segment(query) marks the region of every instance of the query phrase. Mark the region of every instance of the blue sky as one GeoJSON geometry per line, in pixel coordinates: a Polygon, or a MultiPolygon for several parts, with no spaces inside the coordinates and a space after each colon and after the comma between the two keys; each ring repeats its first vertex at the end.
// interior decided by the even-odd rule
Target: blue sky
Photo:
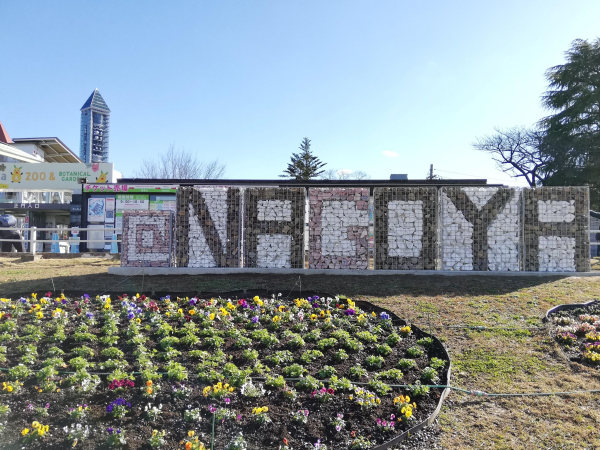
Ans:
{"type": "Polygon", "coordinates": [[[488,155],[475,152],[470,145],[476,137],[493,132],[495,126],[531,125],[547,113],[538,101],[546,86],[545,69],[564,62],[564,53],[575,38],[592,39],[600,35],[600,1],[569,2],[541,0],[490,2],[328,1],[111,1],[98,2],[1,0],[0,5],[1,30],[0,119],[12,137],[57,136],[79,154],[79,109],[97,86],[111,110],[110,159],[125,176],[134,176],[141,159],[154,157],[172,145],[197,152],[203,160],[218,158],[227,165],[226,178],[276,178],[284,169],[305,135],[311,139],[313,152],[333,169],[363,170],[373,178],[389,178],[390,173],[408,173],[409,178],[424,178],[432,162],[440,176],[458,178],[483,177],[494,183],[522,184],[498,171],[488,155]]]}

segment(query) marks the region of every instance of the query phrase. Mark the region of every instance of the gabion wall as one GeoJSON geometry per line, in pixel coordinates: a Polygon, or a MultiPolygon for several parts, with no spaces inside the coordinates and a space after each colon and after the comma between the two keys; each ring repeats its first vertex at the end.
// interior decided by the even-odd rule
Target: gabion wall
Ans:
{"type": "Polygon", "coordinates": [[[369,264],[368,249],[369,203],[369,189],[359,188],[310,188],[309,193],[309,269],[367,269],[369,264]]]}
{"type": "Polygon", "coordinates": [[[520,215],[519,210],[519,191],[511,188],[477,188],[443,187],[441,195],[441,254],[442,270],[493,271],[519,271],[520,215]]]}
{"type": "Polygon", "coordinates": [[[408,270],[435,270],[437,254],[437,188],[375,188],[374,193],[375,264],[375,269],[408,270]]]}
{"type": "MultiPolygon", "coordinates": [[[[426,187],[373,189],[375,243],[374,268],[381,270],[542,271],[549,272],[590,271],[589,192],[588,187],[566,187],[521,189],[490,187],[445,187],[441,189],[426,187]]],[[[132,211],[125,214],[122,260],[122,266],[238,267],[304,268],[304,228],[306,201],[305,188],[247,188],[242,199],[240,188],[178,188],[174,240],[168,211],[132,211]],[[173,264],[171,252],[165,249],[167,241],[177,256],[173,264]]],[[[312,269],[340,269],[353,270],[369,268],[369,188],[310,188],[308,210],[309,217],[308,266],[312,269]]]]}
{"type": "Polygon", "coordinates": [[[245,190],[244,197],[244,267],[273,268],[304,268],[304,221],[306,196],[303,188],[254,188],[245,190]]]}
{"type": "Polygon", "coordinates": [[[122,224],[123,230],[122,234],[121,265],[127,267],[170,267],[172,257],[173,217],[171,211],[124,211],[122,224]]]}
{"type": "Polygon", "coordinates": [[[177,243],[176,258],[176,264],[180,267],[239,267],[240,261],[239,235],[240,231],[240,208],[239,204],[240,194],[239,188],[190,188],[178,188],[177,199],[177,213],[176,236],[177,243]]]}
{"type": "Polygon", "coordinates": [[[556,272],[563,271],[590,271],[589,244],[589,188],[577,187],[546,187],[524,190],[524,271],[556,272]]]}

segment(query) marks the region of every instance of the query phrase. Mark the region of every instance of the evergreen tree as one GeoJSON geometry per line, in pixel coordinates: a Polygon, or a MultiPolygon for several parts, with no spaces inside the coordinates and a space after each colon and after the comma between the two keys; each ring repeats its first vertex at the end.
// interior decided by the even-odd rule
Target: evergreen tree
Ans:
{"type": "Polygon", "coordinates": [[[550,88],[543,97],[543,105],[556,112],[541,120],[540,124],[545,134],[539,150],[551,157],[548,170],[552,175],[544,181],[544,185],[590,185],[592,206],[596,208],[600,207],[600,37],[594,41],[575,40],[570,49],[566,52],[567,62],[549,69],[546,73],[550,88]]]}
{"type": "Polygon", "coordinates": [[[293,153],[291,159],[291,163],[289,163],[287,168],[280,177],[291,178],[298,180],[309,180],[322,174],[325,171],[320,169],[327,164],[322,162],[310,152],[310,139],[304,137],[299,148],[302,152],[298,153],[293,153]]]}

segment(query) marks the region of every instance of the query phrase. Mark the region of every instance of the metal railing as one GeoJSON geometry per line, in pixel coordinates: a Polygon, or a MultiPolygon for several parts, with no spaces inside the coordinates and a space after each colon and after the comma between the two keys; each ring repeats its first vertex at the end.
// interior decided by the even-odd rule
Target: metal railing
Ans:
{"type": "Polygon", "coordinates": [[[120,239],[107,238],[101,239],[77,239],[73,236],[66,239],[37,239],[37,232],[63,232],[71,233],[74,229],[78,234],[81,232],[103,232],[103,236],[106,231],[111,231],[111,234],[119,234],[123,229],[107,228],[43,228],[33,227],[29,228],[23,227],[10,227],[3,230],[18,230],[29,233],[29,237],[20,239],[0,239],[0,242],[20,242],[24,244],[29,243],[29,253],[35,255],[37,251],[37,243],[49,243],[54,244],[62,242],[66,242],[72,245],[78,245],[81,243],[100,242],[107,243],[121,243],[120,239]]]}

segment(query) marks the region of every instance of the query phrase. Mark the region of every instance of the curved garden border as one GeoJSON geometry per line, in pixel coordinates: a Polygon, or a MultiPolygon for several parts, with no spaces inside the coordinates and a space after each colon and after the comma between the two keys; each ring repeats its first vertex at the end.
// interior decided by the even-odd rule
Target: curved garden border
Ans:
{"type": "Polygon", "coordinates": [[[546,314],[544,318],[544,322],[548,322],[550,319],[550,315],[561,310],[569,310],[574,309],[591,306],[596,303],[600,303],[600,300],[593,300],[587,303],[575,304],[565,304],[559,305],[547,310],[546,314]]]}
{"type": "MultiPolygon", "coordinates": [[[[450,388],[446,387],[441,392],[435,409],[427,418],[386,442],[377,446],[369,448],[371,450],[385,450],[395,445],[433,423],[440,413],[443,402],[450,393],[450,388]]],[[[281,292],[265,289],[247,289],[242,290],[219,292],[156,292],[151,293],[151,297],[159,297],[168,295],[210,297],[224,297],[233,298],[260,295],[268,297],[279,294],[281,292]]],[[[448,362],[447,369],[440,378],[439,385],[448,386],[450,381],[452,364],[450,356],[441,341],[436,336],[422,330],[414,325],[410,325],[414,332],[424,337],[432,337],[435,346],[444,356],[448,362]]],[[[356,305],[363,309],[378,312],[387,312],[393,319],[405,326],[407,322],[392,312],[367,301],[355,300],[356,305]]],[[[289,291],[286,295],[285,291],[281,293],[287,298],[318,295],[323,296],[335,297],[335,295],[328,294],[321,291],[289,291]]],[[[562,308],[567,309],[572,309],[594,303],[594,301],[584,304],[560,305],[546,312],[546,321],[549,314],[562,308]]],[[[61,290],[64,295],[70,297],[81,296],[85,293],[81,291],[61,290]]],[[[116,297],[125,293],[135,296],[136,292],[110,291],[101,294],[116,297]]],[[[26,296],[31,294],[27,293],[12,293],[11,296],[26,296]]],[[[40,295],[46,294],[40,291],[40,295]]]]}

